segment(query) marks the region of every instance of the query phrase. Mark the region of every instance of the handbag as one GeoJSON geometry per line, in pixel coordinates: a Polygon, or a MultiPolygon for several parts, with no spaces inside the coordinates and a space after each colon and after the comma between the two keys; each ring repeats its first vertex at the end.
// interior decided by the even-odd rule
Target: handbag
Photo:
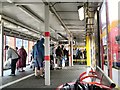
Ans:
{"type": "Polygon", "coordinates": [[[4,67],[2,68],[6,69],[10,69],[11,67],[11,58],[10,58],[4,62],[4,67]]]}

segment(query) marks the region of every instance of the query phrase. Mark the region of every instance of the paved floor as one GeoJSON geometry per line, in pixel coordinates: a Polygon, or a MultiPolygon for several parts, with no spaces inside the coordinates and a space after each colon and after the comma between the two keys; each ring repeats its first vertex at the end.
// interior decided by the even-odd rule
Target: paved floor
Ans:
{"type": "Polygon", "coordinates": [[[1,78],[0,76],[0,85],[3,85],[16,80],[23,77],[33,73],[33,70],[29,68],[31,67],[27,66],[25,70],[25,72],[18,72],[16,69],[16,76],[13,77],[9,76],[11,72],[10,68],[9,70],[4,70],[4,76],[1,78]]]}
{"type": "MultiPolygon", "coordinates": [[[[35,87],[35,90],[38,88],[40,90],[40,89],[42,90],[43,88],[46,89],[44,88],[48,89],[55,90],[56,87],[64,83],[69,82],[75,81],[79,76],[82,72],[86,71],[86,66],[83,66],[77,65],[73,67],[65,67],[64,69],[60,70],[55,70],[51,71],[51,85],[49,86],[45,86],[44,83],[44,79],[40,78],[41,79],[37,79],[33,76],[28,78],[24,80],[9,86],[4,88],[3,90],[14,89],[12,88],[17,89],[24,88],[29,89],[27,88],[31,89],[29,88],[34,89],[35,87]]],[[[7,79],[2,80],[2,83],[5,84],[4,82],[10,81],[10,77],[8,81],[7,79]]],[[[16,78],[21,78],[17,76],[15,77],[11,77],[11,79],[16,78]]],[[[24,75],[26,75],[25,73],[24,75]]]]}

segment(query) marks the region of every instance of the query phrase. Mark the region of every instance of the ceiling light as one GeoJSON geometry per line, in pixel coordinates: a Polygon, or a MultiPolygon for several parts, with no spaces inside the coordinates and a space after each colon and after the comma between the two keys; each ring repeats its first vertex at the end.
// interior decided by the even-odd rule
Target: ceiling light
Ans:
{"type": "Polygon", "coordinates": [[[97,9],[99,12],[100,8],[100,7],[98,7],[97,9]]]}
{"type": "Polygon", "coordinates": [[[7,2],[12,3],[14,2],[11,0],[7,0],[7,2]]]}
{"type": "Polygon", "coordinates": [[[78,5],[78,9],[79,19],[82,21],[84,18],[84,8],[79,6],[78,5]]]}

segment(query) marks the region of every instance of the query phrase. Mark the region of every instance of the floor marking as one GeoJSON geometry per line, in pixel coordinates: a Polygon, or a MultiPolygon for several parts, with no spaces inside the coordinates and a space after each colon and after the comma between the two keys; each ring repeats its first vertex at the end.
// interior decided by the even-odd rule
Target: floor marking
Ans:
{"type": "Polygon", "coordinates": [[[11,85],[21,81],[30,77],[34,75],[34,74],[34,73],[21,78],[14,81],[8,83],[1,86],[0,85],[0,90],[3,88],[4,88],[11,85]]]}

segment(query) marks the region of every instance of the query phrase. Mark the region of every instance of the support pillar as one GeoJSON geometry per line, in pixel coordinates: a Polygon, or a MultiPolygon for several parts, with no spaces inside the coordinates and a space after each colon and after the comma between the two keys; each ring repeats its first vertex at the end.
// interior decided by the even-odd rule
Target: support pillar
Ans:
{"type": "Polygon", "coordinates": [[[4,42],[4,30],[3,25],[2,16],[0,14],[0,76],[3,76],[3,54],[4,42]]]}
{"type": "Polygon", "coordinates": [[[45,61],[45,85],[50,85],[50,36],[49,23],[49,5],[45,5],[45,59],[44,57],[45,61]]]}
{"type": "Polygon", "coordinates": [[[69,37],[69,66],[71,67],[72,66],[71,61],[71,41],[69,37]]]}
{"type": "Polygon", "coordinates": [[[71,64],[73,67],[73,38],[71,36],[71,64]]]}
{"type": "Polygon", "coordinates": [[[108,1],[109,0],[105,0],[107,1],[106,3],[105,1],[106,7],[106,33],[107,37],[106,35],[107,41],[107,59],[108,65],[107,63],[108,71],[108,75],[112,80],[112,66],[113,62],[111,57],[109,57],[109,54],[110,50],[109,52],[110,47],[109,40],[110,36],[109,38],[108,28],[109,20],[108,16],[109,18],[108,9],[108,3],[107,4],[108,1]]]}
{"type": "Polygon", "coordinates": [[[90,36],[88,34],[86,37],[86,45],[87,57],[87,66],[91,66],[91,55],[90,42],[90,36]]]}
{"type": "MultiPolygon", "coordinates": [[[[56,60],[56,45],[54,45],[54,56],[53,54],[54,58],[54,68],[56,68],[56,63],[57,65],[56,60]]],[[[57,40],[58,38],[58,36],[56,32],[55,31],[55,36],[57,40]]]]}
{"type": "Polygon", "coordinates": [[[69,39],[69,66],[73,66],[73,40],[71,36],[69,39]]]}

